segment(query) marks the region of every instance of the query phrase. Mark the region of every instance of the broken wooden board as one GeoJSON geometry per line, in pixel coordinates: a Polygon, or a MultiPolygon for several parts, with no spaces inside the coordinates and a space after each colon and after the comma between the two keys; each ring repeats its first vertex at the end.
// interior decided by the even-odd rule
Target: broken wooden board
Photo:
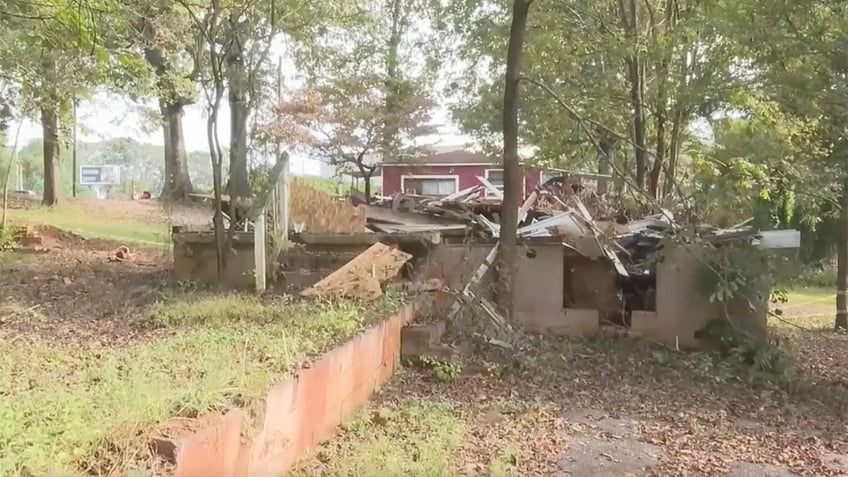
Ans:
{"type": "Polygon", "coordinates": [[[324,297],[340,297],[357,298],[369,301],[379,298],[382,294],[381,284],[395,277],[412,255],[381,243],[377,243],[311,287],[301,292],[301,296],[324,297]]]}
{"type": "Polygon", "coordinates": [[[376,205],[365,206],[367,217],[369,222],[383,223],[403,225],[426,225],[465,224],[465,220],[455,220],[412,212],[404,212],[376,205]]]}
{"type": "Polygon", "coordinates": [[[294,227],[294,224],[303,224],[303,231],[311,233],[331,233],[346,234],[361,233],[365,231],[366,213],[362,207],[355,207],[348,203],[335,200],[329,195],[300,180],[293,179],[290,184],[290,222],[294,227]]]}

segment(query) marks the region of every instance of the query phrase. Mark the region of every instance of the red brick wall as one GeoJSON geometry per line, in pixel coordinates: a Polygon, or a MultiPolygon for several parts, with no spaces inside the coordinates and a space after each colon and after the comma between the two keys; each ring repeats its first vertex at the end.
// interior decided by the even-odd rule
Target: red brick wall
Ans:
{"type": "Polygon", "coordinates": [[[178,452],[176,477],[276,477],[289,470],[297,460],[307,455],[321,442],[331,437],[344,419],[367,402],[373,390],[392,375],[399,360],[401,327],[412,319],[415,306],[407,305],[398,313],[327,353],[294,376],[275,386],[269,391],[262,428],[257,430],[251,442],[243,437],[243,419],[239,411],[231,411],[216,424],[182,440],[178,452]]]}

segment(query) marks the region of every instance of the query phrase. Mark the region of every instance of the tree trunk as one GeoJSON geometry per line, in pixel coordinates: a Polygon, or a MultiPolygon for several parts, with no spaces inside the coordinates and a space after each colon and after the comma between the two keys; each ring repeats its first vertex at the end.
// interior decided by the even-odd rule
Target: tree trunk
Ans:
{"type": "Polygon", "coordinates": [[[373,175],[373,171],[361,171],[364,181],[364,193],[368,202],[370,202],[371,198],[371,176],[373,175]]]}
{"type": "Polygon", "coordinates": [[[660,48],[666,51],[655,65],[655,80],[658,84],[655,105],[655,127],[656,141],[655,158],[650,176],[649,191],[654,199],[661,199],[660,179],[665,168],[667,159],[670,154],[667,148],[666,135],[667,123],[669,119],[668,101],[669,64],[671,63],[671,49],[663,45],[659,35],[663,35],[662,39],[670,39],[670,33],[674,30],[676,22],[676,9],[675,0],[667,0],[665,6],[665,17],[661,25],[657,24],[653,11],[649,8],[651,38],[655,48],[660,48]]]}
{"type": "Polygon", "coordinates": [[[666,156],[666,124],[665,111],[659,108],[664,107],[657,104],[658,109],[656,114],[655,126],[656,130],[656,146],[655,155],[656,155],[650,175],[649,186],[649,192],[654,199],[659,199],[660,188],[659,185],[661,174],[666,156]]]}
{"type": "Polygon", "coordinates": [[[49,206],[57,205],[59,200],[59,180],[58,176],[59,146],[59,139],[58,134],[59,130],[58,115],[55,106],[41,107],[41,122],[43,138],[43,160],[44,164],[43,183],[43,204],[49,206]]]}
{"type": "MultiPolygon", "coordinates": [[[[600,139],[599,143],[602,153],[598,155],[598,173],[601,174],[606,175],[610,174],[611,168],[611,164],[614,160],[615,146],[614,140],[604,135],[600,139]]],[[[597,192],[602,195],[607,193],[609,188],[608,180],[599,178],[598,181],[597,192]]]]}
{"type": "Polygon", "coordinates": [[[517,242],[518,209],[520,205],[521,183],[521,169],[518,151],[518,135],[519,87],[521,60],[529,8],[532,0],[514,0],[506,66],[503,112],[503,155],[504,197],[501,208],[500,237],[497,265],[498,280],[497,285],[497,303],[508,319],[515,319],[514,280],[516,272],[518,255],[517,242]]]}
{"type": "Polygon", "coordinates": [[[387,6],[391,16],[391,31],[387,46],[385,90],[385,110],[382,137],[383,160],[397,157],[398,125],[398,104],[400,100],[399,86],[401,79],[401,72],[399,68],[399,49],[402,37],[403,9],[403,0],[390,0],[387,6]]]}
{"type": "Polygon", "coordinates": [[[229,158],[230,163],[229,170],[230,175],[227,190],[233,200],[250,196],[250,187],[248,177],[247,152],[247,123],[249,112],[247,104],[247,95],[239,88],[235,88],[231,85],[229,91],[230,119],[231,132],[229,158]]]}
{"type": "Polygon", "coordinates": [[[676,179],[676,171],[680,151],[681,143],[680,139],[682,130],[683,112],[679,105],[675,110],[674,122],[673,123],[669,148],[666,176],[663,183],[662,198],[664,199],[673,193],[676,179]]]}
{"type": "Polygon", "coordinates": [[[163,122],[165,173],[163,188],[160,196],[163,200],[172,201],[186,201],[189,195],[193,190],[188,170],[182,125],[182,118],[185,106],[193,103],[193,98],[183,97],[176,86],[174,76],[176,72],[172,70],[165,52],[160,46],[152,46],[161,44],[158,39],[161,32],[151,23],[141,18],[139,27],[143,37],[151,45],[143,49],[145,58],[154,70],[157,78],[157,86],[160,91],[159,104],[163,122]]]}
{"type": "Polygon", "coordinates": [[[247,72],[244,60],[243,44],[237,18],[231,20],[235,30],[234,34],[236,37],[232,44],[227,58],[228,96],[230,111],[230,128],[231,132],[229,158],[229,181],[227,187],[232,203],[238,202],[238,198],[248,197],[250,193],[250,187],[248,177],[247,152],[247,124],[249,113],[247,72]]]}
{"type": "Polygon", "coordinates": [[[165,165],[165,175],[163,189],[161,195],[162,200],[185,202],[193,189],[189,174],[182,125],[182,117],[184,113],[184,106],[179,102],[167,104],[160,99],[160,110],[163,117],[163,126],[165,165]]]}
{"type": "Polygon", "coordinates": [[[837,247],[837,287],[835,328],[838,330],[848,330],[848,296],[845,295],[848,293],[848,175],[843,179],[842,190],[839,230],[840,228],[839,241],[837,247]]]}
{"type": "Polygon", "coordinates": [[[627,72],[632,113],[632,130],[636,171],[636,186],[643,191],[646,185],[647,166],[646,125],[644,110],[644,66],[637,52],[637,27],[638,23],[636,0],[629,0],[629,12],[623,0],[619,0],[619,10],[621,23],[634,51],[625,61],[627,72]]]}

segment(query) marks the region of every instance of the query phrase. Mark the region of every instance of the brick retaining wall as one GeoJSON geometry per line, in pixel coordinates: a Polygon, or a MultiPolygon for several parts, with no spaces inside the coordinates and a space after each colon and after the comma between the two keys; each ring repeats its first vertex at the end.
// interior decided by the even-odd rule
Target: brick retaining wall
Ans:
{"type": "Polygon", "coordinates": [[[234,410],[221,417],[220,422],[180,440],[175,477],[278,477],[291,468],[297,460],[306,456],[321,442],[331,437],[344,419],[367,402],[372,392],[392,375],[399,361],[401,328],[414,316],[414,305],[408,304],[399,312],[328,352],[295,375],[272,388],[268,394],[262,428],[258,430],[252,440],[243,437],[244,418],[240,411],[234,410]]]}

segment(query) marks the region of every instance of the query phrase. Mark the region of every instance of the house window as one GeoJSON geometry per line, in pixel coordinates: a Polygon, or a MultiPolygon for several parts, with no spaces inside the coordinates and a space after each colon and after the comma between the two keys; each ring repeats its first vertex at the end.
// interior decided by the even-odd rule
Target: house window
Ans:
{"type": "Polygon", "coordinates": [[[443,196],[452,194],[458,191],[458,177],[403,177],[403,193],[410,194],[436,196],[443,196]]]}
{"type": "Polygon", "coordinates": [[[541,184],[543,184],[552,179],[561,176],[562,174],[558,172],[552,172],[542,171],[540,175],[540,180],[541,184]]]}
{"type": "MultiPolygon", "coordinates": [[[[502,169],[487,169],[485,172],[485,178],[496,188],[503,193],[504,189],[504,177],[502,169]]],[[[488,189],[486,189],[485,196],[488,198],[496,198],[497,196],[488,189]]],[[[522,194],[526,193],[526,175],[522,179],[522,194]]]]}
{"type": "MultiPolygon", "coordinates": [[[[504,178],[502,169],[487,169],[485,172],[485,178],[502,193],[504,189],[504,178]]],[[[494,193],[488,189],[486,189],[485,197],[497,197],[494,193]]]]}

